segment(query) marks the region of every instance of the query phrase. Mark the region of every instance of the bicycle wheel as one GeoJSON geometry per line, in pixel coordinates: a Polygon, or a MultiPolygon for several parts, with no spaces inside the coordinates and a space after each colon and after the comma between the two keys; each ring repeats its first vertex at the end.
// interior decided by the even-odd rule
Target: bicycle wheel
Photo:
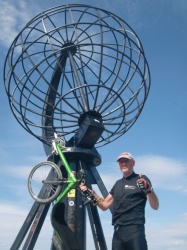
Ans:
{"type": "Polygon", "coordinates": [[[44,162],[42,162],[35,166],[30,173],[28,179],[28,188],[29,192],[33,199],[34,199],[38,202],[45,204],[49,203],[53,201],[57,198],[60,193],[62,189],[62,185],[58,185],[58,181],[62,178],[62,174],[60,169],[55,163],[48,161],[44,162]]]}

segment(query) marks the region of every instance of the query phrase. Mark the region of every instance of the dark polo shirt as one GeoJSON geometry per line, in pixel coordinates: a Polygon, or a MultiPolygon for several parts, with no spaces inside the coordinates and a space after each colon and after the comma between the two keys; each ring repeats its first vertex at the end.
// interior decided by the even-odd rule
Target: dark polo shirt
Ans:
{"type": "MultiPolygon", "coordinates": [[[[145,192],[141,190],[140,189],[137,185],[136,183],[137,179],[138,181],[139,175],[134,173],[133,174],[129,176],[126,178],[124,177],[116,182],[110,192],[114,199],[113,208],[112,224],[115,225],[123,225],[144,224],[145,222],[145,207],[147,199],[146,196],[145,192]]],[[[149,183],[151,184],[150,180],[144,175],[143,177],[148,180],[149,183]]]]}

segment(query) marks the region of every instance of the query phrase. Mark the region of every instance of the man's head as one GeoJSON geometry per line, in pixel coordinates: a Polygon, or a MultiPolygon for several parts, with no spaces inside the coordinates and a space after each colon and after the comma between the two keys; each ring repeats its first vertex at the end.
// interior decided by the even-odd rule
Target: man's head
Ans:
{"type": "Polygon", "coordinates": [[[130,159],[134,160],[134,159],[131,153],[125,152],[121,153],[118,157],[117,161],[118,163],[120,159],[130,159]]]}
{"type": "Polygon", "coordinates": [[[125,177],[126,177],[132,174],[133,172],[133,168],[135,164],[135,161],[132,155],[133,154],[131,154],[127,152],[122,152],[124,153],[121,153],[118,157],[117,161],[120,168],[120,169],[125,177]]]}

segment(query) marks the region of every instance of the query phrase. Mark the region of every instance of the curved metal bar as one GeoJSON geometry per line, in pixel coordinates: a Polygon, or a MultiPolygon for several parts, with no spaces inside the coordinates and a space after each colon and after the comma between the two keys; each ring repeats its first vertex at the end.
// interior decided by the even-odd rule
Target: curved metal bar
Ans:
{"type": "Polygon", "coordinates": [[[141,113],[149,93],[150,85],[150,73],[149,68],[142,45],[137,35],[133,30],[123,19],[108,11],[87,5],[68,4],[49,9],[36,16],[24,27],[15,39],[8,52],[5,63],[4,72],[5,87],[13,114],[21,126],[45,144],[49,144],[54,131],[65,136],[67,141],[71,139],[79,129],[78,122],[80,117],[85,113],[92,111],[100,113],[106,128],[95,146],[100,147],[112,142],[127,132],[137,119],[141,113]]]}

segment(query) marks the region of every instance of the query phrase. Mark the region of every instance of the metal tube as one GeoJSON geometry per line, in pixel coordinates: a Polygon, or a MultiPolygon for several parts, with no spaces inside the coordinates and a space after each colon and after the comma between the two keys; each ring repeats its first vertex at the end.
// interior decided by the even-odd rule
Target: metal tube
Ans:
{"type": "Polygon", "coordinates": [[[83,104],[85,110],[84,110],[85,112],[88,111],[88,104],[87,104],[83,90],[81,87],[82,87],[81,82],[78,75],[75,64],[73,57],[70,51],[68,49],[68,54],[70,61],[73,71],[73,72],[75,76],[75,77],[78,87],[80,87],[79,90],[80,94],[83,104]]]}

